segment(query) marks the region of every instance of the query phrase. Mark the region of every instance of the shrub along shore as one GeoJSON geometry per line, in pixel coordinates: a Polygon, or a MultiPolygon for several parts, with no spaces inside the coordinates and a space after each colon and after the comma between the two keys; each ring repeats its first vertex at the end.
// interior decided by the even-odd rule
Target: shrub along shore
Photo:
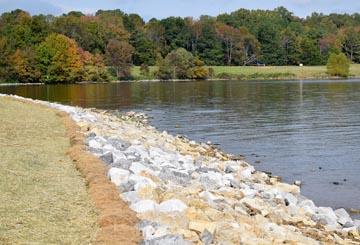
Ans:
{"type": "Polygon", "coordinates": [[[138,228],[142,233],[143,244],[179,244],[183,245],[194,244],[282,244],[286,243],[297,244],[360,244],[360,220],[353,220],[344,209],[333,210],[327,207],[318,207],[310,200],[301,195],[299,186],[282,183],[279,178],[257,171],[242,159],[225,154],[211,145],[197,143],[180,136],[173,137],[166,132],[160,132],[148,124],[144,115],[135,113],[121,114],[113,114],[100,110],[79,108],[40,101],[33,101],[67,113],[77,124],[86,138],[87,150],[107,164],[108,177],[117,187],[118,192],[139,218],[138,228]]]}

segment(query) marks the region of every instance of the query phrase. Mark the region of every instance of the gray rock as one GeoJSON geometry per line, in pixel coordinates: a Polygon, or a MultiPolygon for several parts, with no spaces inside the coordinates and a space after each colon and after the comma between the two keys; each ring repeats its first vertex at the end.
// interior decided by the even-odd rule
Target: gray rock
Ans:
{"type": "Polygon", "coordinates": [[[94,154],[99,155],[101,155],[103,152],[104,151],[100,148],[95,148],[89,147],[89,151],[94,154]]]}
{"type": "Polygon", "coordinates": [[[234,173],[238,170],[233,166],[229,165],[225,167],[225,173],[234,173]]]}
{"type": "Polygon", "coordinates": [[[112,164],[113,162],[113,156],[112,152],[108,151],[106,152],[100,156],[101,157],[99,158],[107,164],[112,164]]]}
{"type": "Polygon", "coordinates": [[[127,158],[118,158],[111,164],[111,168],[112,167],[120,168],[128,170],[130,167],[132,162],[131,161],[126,159],[127,158]]]}
{"type": "Polygon", "coordinates": [[[131,181],[129,181],[125,183],[120,184],[118,187],[118,188],[121,193],[123,192],[127,192],[134,191],[135,188],[134,187],[136,183],[135,182],[130,180],[131,181]]]}
{"type": "Polygon", "coordinates": [[[344,228],[349,228],[354,227],[354,222],[350,221],[352,222],[349,221],[342,225],[343,227],[344,228]]]}
{"type": "Polygon", "coordinates": [[[137,224],[137,228],[140,230],[148,226],[154,226],[152,227],[157,228],[161,226],[161,225],[155,222],[154,222],[147,220],[142,220],[137,224]]]}
{"type": "Polygon", "coordinates": [[[205,167],[200,167],[194,170],[197,172],[200,173],[218,172],[220,172],[218,169],[205,167]]]}
{"type": "Polygon", "coordinates": [[[211,233],[206,229],[201,233],[200,238],[201,242],[202,241],[204,245],[209,245],[213,243],[213,234],[211,233]]]}
{"type": "Polygon", "coordinates": [[[108,140],[109,143],[116,149],[122,151],[126,150],[129,146],[130,148],[130,143],[122,140],[118,138],[112,137],[111,136],[108,140]]]}
{"type": "Polygon", "coordinates": [[[191,243],[183,239],[181,236],[177,235],[166,235],[164,236],[150,240],[144,241],[140,244],[143,245],[190,245],[191,243]]]}
{"type": "Polygon", "coordinates": [[[94,132],[90,132],[87,136],[88,139],[92,139],[96,137],[96,133],[94,132]]]}
{"type": "Polygon", "coordinates": [[[164,181],[169,181],[174,182],[181,185],[187,185],[191,181],[191,177],[188,173],[179,171],[176,170],[171,168],[166,167],[164,168],[163,168],[159,175],[160,179],[161,179],[164,181]]]}

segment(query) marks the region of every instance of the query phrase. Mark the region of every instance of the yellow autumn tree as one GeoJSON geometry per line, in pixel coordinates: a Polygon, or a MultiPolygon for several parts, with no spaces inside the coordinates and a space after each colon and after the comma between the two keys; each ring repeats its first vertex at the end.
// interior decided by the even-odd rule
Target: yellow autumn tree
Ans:
{"type": "Polygon", "coordinates": [[[50,34],[39,46],[37,50],[37,60],[38,60],[42,75],[41,76],[41,81],[48,83],[67,83],[80,81],[82,79],[83,65],[79,51],[77,43],[72,39],[60,34],[50,34]]]}

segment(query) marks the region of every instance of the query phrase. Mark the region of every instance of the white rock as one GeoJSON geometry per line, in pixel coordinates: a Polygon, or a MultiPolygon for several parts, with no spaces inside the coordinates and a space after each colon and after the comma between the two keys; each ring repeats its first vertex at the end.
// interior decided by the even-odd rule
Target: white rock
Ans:
{"type": "Polygon", "coordinates": [[[90,148],[99,149],[103,146],[97,141],[93,139],[88,142],[90,143],[88,143],[90,148]]]}
{"type": "Polygon", "coordinates": [[[154,171],[153,171],[147,167],[142,164],[138,162],[133,162],[130,167],[130,171],[137,175],[141,174],[140,173],[144,171],[144,172],[151,173],[149,174],[155,175],[154,171]]]}
{"type": "Polygon", "coordinates": [[[244,188],[246,189],[241,189],[241,191],[244,195],[246,197],[253,198],[258,192],[256,190],[248,188],[244,188]]]}
{"type": "Polygon", "coordinates": [[[338,218],[338,220],[337,220],[339,224],[344,225],[348,222],[351,223],[353,222],[350,216],[347,211],[343,208],[339,208],[341,209],[338,209],[334,211],[336,215],[338,218]]]}
{"type": "Polygon", "coordinates": [[[200,181],[205,188],[208,189],[214,189],[219,188],[225,186],[222,176],[220,173],[214,172],[210,171],[212,172],[205,173],[201,173],[200,181]]]}
{"type": "Polygon", "coordinates": [[[320,207],[316,209],[315,220],[319,221],[324,224],[328,226],[331,229],[335,229],[338,227],[337,218],[336,214],[335,213],[332,208],[326,207],[320,207]]]}
{"type": "Polygon", "coordinates": [[[290,205],[291,204],[296,205],[298,201],[298,200],[293,194],[285,192],[281,193],[281,195],[284,200],[286,199],[290,205]]]}
{"type": "Polygon", "coordinates": [[[208,202],[213,202],[217,199],[211,192],[207,191],[204,191],[200,193],[199,194],[200,197],[208,202]]]}
{"type": "Polygon", "coordinates": [[[115,151],[115,149],[111,144],[107,144],[103,146],[103,151],[106,152],[106,151],[113,152],[115,151]]]}
{"type": "Polygon", "coordinates": [[[130,173],[129,171],[118,168],[111,168],[108,173],[108,175],[112,183],[113,183],[117,186],[120,186],[121,184],[125,184],[128,182],[130,173]]]}
{"type": "Polygon", "coordinates": [[[151,212],[155,211],[158,205],[155,201],[151,200],[142,200],[140,201],[135,203],[131,205],[130,206],[131,209],[138,213],[151,212]]]}
{"type": "Polygon", "coordinates": [[[130,192],[125,192],[121,194],[122,199],[129,203],[135,203],[141,200],[138,195],[136,191],[128,191],[130,192]]]}
{"type": "Polygon", "coordinates": [[[312,200],[307,199],[302,201],[297,205],[302,208],[303,208],[306,214],[310,215],[310,216],[315,214],[317,208],[312,200]]]}
{"type": "Polygon", "coordinates": [[[159,206],[158,204],[157,210],[161,212],[167,213],[172,212],[183,212],[186,208],[187,210],[187,205],[180,200],[176,199],[172,199],[162,202],[159,206]]]}
{"type": "Polygon", "coordinates": [[[165,236],[165,235],[170,234],[167,228],[162,226],[155,228],[152,226],[150,225],[145,227],[141,230],[144,238],[144,240],[149,240],[154,239],[165,236]]]}
{"type": "Polygon", "coordinates": [[[107,142],[104,138],[100,136],[96,136],[94,139],[99,143],[102,145],[105,145],[107,142]]]}
{"type": "Polygon", "coordinates": [[[243,178],[250,179],[252,175],[253,171],[254,173],[254,168],[250,167],[249,167],[245,169],[240,172],[240,174],[243,178]]]}
{"type": "Polygon", "coordinates": [[[134,188],[136,192],[137,191],[141,188],[148,186],[152,186],[150,187],[155,188],[157,187],[156,183],[155,183],[150,179],[145,177],[132,174],[131,174],[129,178],[129,181],[131,181],[135,182],[134,188]]]}

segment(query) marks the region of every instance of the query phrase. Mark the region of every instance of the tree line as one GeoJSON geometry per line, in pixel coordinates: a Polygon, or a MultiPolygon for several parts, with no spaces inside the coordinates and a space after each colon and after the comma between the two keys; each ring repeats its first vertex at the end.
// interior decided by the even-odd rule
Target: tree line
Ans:
{"type": "Polygon", "coordinates": [[[252,10],[240,9],[234,12],[213,17],[204,15],[196,19],[192,18],[170,17],[161,20],[153,19],[146,22],[138,14],[128,14],[118,10],[99,10],[93,15],[86,15],[80,12],[70,12],[61,16],[43,15],[31,15],[21,10],[3,13],[0,18],[0,80],[9,81],[53,83],[57,82],[96,81],[107,81],[113,79],[131,79],[131,65],[141,66],[141,72],[145,75],[149,73],[149,66],[159,66],[154,75],[160,79],[185,78],[196,79],[211,76],[211,71],[203,65],[254,65],[258,64],[275,65],[324,65],[331,54],[345,54],[352,63],[360,63],[360,14],[333,14],[327,15],[315,13],[306,18],[299,18],[282,6],[273,10],[252,10]]]}

